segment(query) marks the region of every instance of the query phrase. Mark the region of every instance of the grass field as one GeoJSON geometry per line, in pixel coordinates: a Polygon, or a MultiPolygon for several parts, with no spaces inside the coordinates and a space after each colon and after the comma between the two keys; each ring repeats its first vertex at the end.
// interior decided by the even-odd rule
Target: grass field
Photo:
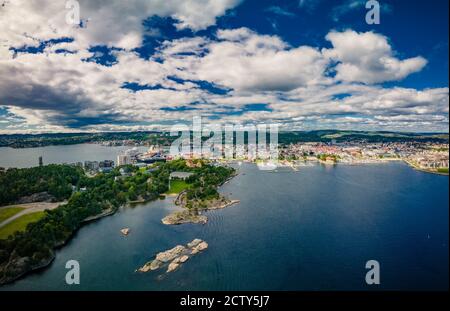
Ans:
{"type": "Polygon", "coordinates": [[[167,194],[177,194],[184,190],[189,188],[189,184],[182,180],[177,180],[175,179],[170,181],[170,188],[167,194]]]}
{"type": "Polygon", "coordinates": [[[17,231],[24,231],[29,223],[35,222],[37,221],[44,216],[44,211],[39,211],[41,212],[37,212],[29,214],[24,215],[21,217],[4,226],[0,228],[0,239],[5,239],[12,234],[17,231]]]}
{"type": "Polygon", "coordinates": [[[15,215],[23,210],[24,210],[24,208],[18,207],[6,207],[8,208],[4,208],[0,209],[0,223],[15,215]]]}

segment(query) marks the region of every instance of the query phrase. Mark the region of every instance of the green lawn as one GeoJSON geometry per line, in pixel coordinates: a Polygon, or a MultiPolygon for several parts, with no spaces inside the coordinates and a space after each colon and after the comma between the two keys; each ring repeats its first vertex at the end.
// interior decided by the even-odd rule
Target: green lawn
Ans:
{"type": "Polygon", "coordinates": [[[189,188],[190,186],[189,184],[182,180],[177,180],[175,179],[170,181],[170,188],[167,194],[177,194],[189,188]]]}
{"type": "Polygon", "coordinates": [[[24,215],[21,217],[4,226],[0,228],[0,239],[5,239],[12,234],[17,231],[24,231],[29,223],[38,221],[38,220],[44,216],[44,211],[39,211],[41,212],[37,212],[29,214],[24,215]]]}
{"type": "Polygon", "coordinates": [[[6,208],[1,208],[0,211],[0,223],[15,215],[23,210],[24,210],[24,208],[18,207],[8,207],[6,208]]]}
{"type": "Polygon", "coordinates": [[[438,171],[440,173],[450,174],[449,173],[449,168],[439,168],[438,171]]]}

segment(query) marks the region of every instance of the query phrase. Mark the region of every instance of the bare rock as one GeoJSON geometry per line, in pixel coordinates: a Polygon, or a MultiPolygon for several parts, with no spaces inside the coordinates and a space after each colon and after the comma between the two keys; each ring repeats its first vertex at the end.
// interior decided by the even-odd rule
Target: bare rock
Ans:
{"type": "Polygon", "coordinates": [[[170,263],[167,270],[167,273],[169,273],[177,269],[177,268],[181,265],[177,262],[174,261],[170,263]]]}
{"type": "Polygon", "coordinates": [[[163,267],[167,267],[167,273],[172,272],[179,268],[183,264],[188,261],[191,255],[197,254],[203,251],[208,248],[208,243],[200,239],[194,239],[193,241],[189,242],[186,246],[178,245],[171,249],[157,254],[154,260],[146,264],[142,267],[137,270],[140,272],[146,272],[153,271],[159,269],[163,267]]]}
{"type": "Polygon", "coordinates": [[[184,246],[180,245],[177,246],[167,251],[159,253],[156,256],[156,260],[160,261],[164,263],[165,263],[174,259],[180,255],[186,249],[184,246]]]}
{"type": "Polygon", "coordinates": [[[180,263],[185,263],[189,258],[189,256],[185,255],[184,255],[180,257],[179,260],[180,263]]]}
{"type": "Polygon", "coordinates": [[[208,248],[209,244],[208,246],[208,243],[207,243],[203,241],[203,242],[200,243],[197,247],[198,250],[201,251],[202,251],[208,248]]]}
{"type": "Polygon", "coordinates": [[[198,245],[202,242],[204,242],[200,239],[194,239],[193,241],[188,243],[187,246],[190,248],[192,248],[198,245]]]}

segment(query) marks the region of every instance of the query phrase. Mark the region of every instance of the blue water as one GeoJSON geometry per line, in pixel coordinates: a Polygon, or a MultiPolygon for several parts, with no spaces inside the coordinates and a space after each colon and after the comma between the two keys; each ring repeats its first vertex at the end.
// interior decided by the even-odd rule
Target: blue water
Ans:
{"type": "Polygon", "coordinates": [[[174,208],[171,199],[123,209],[119,213],[83,227],[67,246],[58,251],[56,259],[49,268],[33,274],[0,289],[5,290],[368,290],[383,289],[406,290],[448,290],[449,187],[448,177],[418,172],[403,164],[402,163],[356,166],[339,165],[332,167],[319,166],[305,167],[296,172],[286,168],[273,172],[261,171],[251,164],[239,166],[239,175],[220,189],[225,194],[242,202],[223,210],[208,212],[209,222],[205,225],[165,226],[159,221],[174,208]],[[133,272],[157,253],[190,241],[195,238],[202,238],[210,244],[205,252],[193,257],[175,272],[166,275],[163,271],[144,274],[133,272]],[[77,286],[65,285],[65,263],[72,259],[78,260],[81,266],[81,284],[77,286]],[[378,260],[381,267],[381,286],[368,286],[365,282],[365,265],[368,260],[378,260]],[[128,237],[121,236],[119,229],[130,226],[131,232],[128,237]]]}
{"type": "MultiPolygon", "coordinates": [[[[0,147],[0,167],[10,168],[8,167],[25,168],[36,166],[39,164],[39,159],[42,155],[44,165],[51,164],[73,163],[80,162],[89,161],[116,160],[118,155],[125,150],[133,148],[129,146],[114,146],[116,147],[103,146],[99,144],[77,144],[75,145],[60,145],[30,148],[26,148],[16,149],[8,147],[0,147]]],[[[141,152],[146,151],[147,147],[137,147],[141,152]]]]}

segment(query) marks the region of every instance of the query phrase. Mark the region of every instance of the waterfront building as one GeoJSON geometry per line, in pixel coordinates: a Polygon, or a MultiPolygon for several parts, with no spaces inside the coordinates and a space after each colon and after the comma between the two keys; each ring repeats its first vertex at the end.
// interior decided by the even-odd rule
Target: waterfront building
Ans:
{"type": "Polygon", "coordinates": [[[132,164],[131,157],[125,154],[119,154],[117,157],[117,166],[120,166],[132,164]]]}
{"type": "Polygon", "coordinates": [[[84,165],[85,170],[90,171],[98,171],[99,167],[99,162],[97,161],[86,161],[85,160],[84,165]]]}

